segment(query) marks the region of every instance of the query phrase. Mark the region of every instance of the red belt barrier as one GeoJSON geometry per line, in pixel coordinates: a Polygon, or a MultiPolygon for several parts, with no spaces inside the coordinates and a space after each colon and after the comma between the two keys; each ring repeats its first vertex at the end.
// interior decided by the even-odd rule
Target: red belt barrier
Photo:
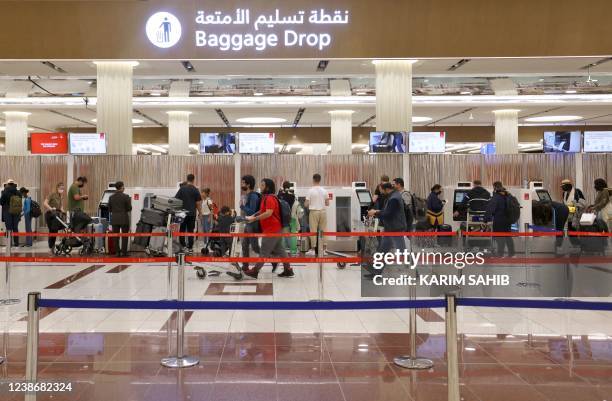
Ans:
{"type": "Polygon", "coordinates": [[[569,231],[568,234],[569,236],[588,237],[612,237],[612,233],[606,232],[593,232],[573,231],[569,231]]]}
{"type": "Polygon", "coordinates": [[[57,257],[17,256],[5,257],[0,255],[0,262],[10,262],[33,263],[47,263],[51,262],[55,263],[59,262],[72,263],[116,263],[120,264],[133,263],[149,263],[170,262],[174,262],[177,258],[165,257],[148,257],[144,258],[124,257],[63,257],[59,256],[57,257]]]}
{"type": "Polygon", "coordinates": [[[554,237],[563,236],[563,232],[487,232],[471,231],[473,232],[462,231],[462,235],[466,237],[554,237]]]}
{"type": "Polygon", "coordinates": [[[360,263],[363,259],[359,257],[297,257],[275,258],[247,257],[210,257],[190,256],[185,258],[187,262],[194,262],[198,263],[205,262],[224,262],[247,263],[256,263],[260,262],[265,263],[346,263],[360,263]]]}
{"type": "Polygon", "coordinates": [[[16,237],[84,237],[152,237],[164,237],[168,234],[162,232],[150,233],[73,233],[60,232],[56,233],[34,232],[30,233],[24,232],[11,232],[11,236],[16,237]]]}

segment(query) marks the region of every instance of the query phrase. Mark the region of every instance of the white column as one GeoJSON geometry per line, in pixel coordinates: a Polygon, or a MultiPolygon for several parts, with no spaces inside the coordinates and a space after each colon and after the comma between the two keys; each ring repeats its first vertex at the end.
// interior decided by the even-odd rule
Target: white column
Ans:
{"type": "Polygon", "coordinates": [[[329,112],[331,117],[331,154],[340,155],[352,154],[352,114],[355,112],[351,110],[335,110],[329,112]]]}
{"type": "Polygon", "coordinates": [[[376,125],[377,131],[384,131],[395,132],[404,131],[409,132],[412,128],[412,65],[416,60],[374,60],[376,72],[376,125]]]}
{"type": "Polygon", "coordinates": [[[104,62],[96,62],[97,68],[97,132],[106,134],[108,143],[108,154],[127,155],[132,155],[132,123],[133,109],[132,105],[133,85],[132,80],[134,67],[137,62],[124,62],[106,61],[104,62]]]}
{"type": "Polygon", "coordinates": [[[192,112],[186,111],[168,111],[168,125],[169,155],[190,155],[189,142],[189,117],[192,112]]]}
{"type": "Polygon", "coordinates": [[[28,155],[28,117],[31,113],[15,111],[6,111],[4,113],[6,122],[5,143],[5,155],[28,155]]]}
{"type": "Polygon", "coordinates": [[[498,110],[494,111],[495,117],[495,136],[496,154],[518,154],[518,114],[519,110],[511,109],[506,109],[504,110],[498,110]]]}

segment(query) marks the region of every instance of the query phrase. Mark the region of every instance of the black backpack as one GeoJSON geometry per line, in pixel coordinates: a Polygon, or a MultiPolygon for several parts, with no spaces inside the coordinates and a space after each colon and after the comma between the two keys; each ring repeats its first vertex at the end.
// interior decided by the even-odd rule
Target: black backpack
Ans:
{"type": "Polygon", "coordinates": [[[276,197],[279,203],[280,207],[280,211],[281,223],[282,227],[288,227],[290,226],[291,218],[291,207],[290,207],[288,202],[287,202],[283,199],[276,197]]]}
{"type": "Polygon", "coordinates": [[[520,213],[521,207],[516,197],[508,193],[506,196],[506,204],[505,213],[506,217],[511,224],[518,222],[520,218],[520,213]]]}
{"type": "Polygon", "coordinates": [[[412,198],[412,215],[414,219],[419,220],[425,219],[427,214],[427,203],[425,199],[419,197],[414,194],[411,194],[412,198]]]}
{"type": "Polygon", "coordinates": [[[404,200],[402,195],[402,199],[404,204],[404,211],[406,222],[409,225],[413,223],[414,217],[413,211],[414,207],[413,199],[414,199],[413,195],[408,191],[403,191],[402,194],[407,193],[411,200],[409,204],[407,204],[404,200]]]}
{"type": "Polygon", "coordinates": [[[40,206],[39,203],[33,200],[31,200],[30,209],[30,214],[32,218],[37,218],[41,216],[42,215],[42,211],[40,206]]]}

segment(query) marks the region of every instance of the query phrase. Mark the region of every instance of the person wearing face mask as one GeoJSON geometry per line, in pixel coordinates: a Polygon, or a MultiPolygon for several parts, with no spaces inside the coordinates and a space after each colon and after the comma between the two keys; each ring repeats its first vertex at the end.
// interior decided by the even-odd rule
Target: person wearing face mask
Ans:
{"type": "MultiPolygon", "coordinates": [[[[261,196],[255,189],[256,179],[251,175],[244,175],[241,180],[241,189],[244,193],[242,198],[240,207],[242,217],[254,216],[260,210],[261,196]]],[[[252,237],[245,238],[241,241],[242,253],[242,257],[249,257],[251,248],[256,254],[260,254],[260,248],[258,238],[252,237]]],[[[260,233],[260,226],[258,221],[245,223],[245,233],[260,233]]],[[[249,264],[245,262],[242,266],[242,270],[248,270],[249,264]]]]}
{"type": "Polygon", "coordinates": [[[574,187],[570,179],[565,179],[561,182],[562,196],[563,203],[569,208],[568,225],[568,229],[571,231],[578,227],[579,227],[579,220],[581,212],[587,204],[583,192],[579,189],[574,187]]]}
{"type": "MultiPolygon", "coordinates": [[[[43,203],[45,211],[45,219],[49,233],[57,233],[60,227],[55,218],[56,215],[64,213],[63,204],[63,194],[65,190],[64,183],[61,182],[56,185],[55,190],[46,197],[43,203]]],[[[52,254],[56,241],[56,237],[48,237],[48,245],[52,254]]]]}
{"type": "Polygon", "coordinates": [[[443,210],[445,202],[440,197],[442,192],[442,188],[440,184],[435,184],[431,189],[430,194],[427,199],[427,217],[429,222],[434,228],[444,224],[443,210]]]}
{"type": "Polygon", "coordinates": [[[83,176],[77,178],[75,182],[71,185],[68,191],[68,210],[71,214],[77,209],[84,212],[84,201],[88,199],[88,195],[83,194],[82,191],[83,188],[87,182],[87,178],[83,176]]]}
{"type": "Polygon", "coordinates": [[[594,187],[596,194],[595,202],[587,208],[587,212],[591,212],[596,214],[598,219],[606,226],[608,232],[612,232],[612,206],[611,191],[606,182],[603,178],[599,178],[594,181],[594,187]]]}

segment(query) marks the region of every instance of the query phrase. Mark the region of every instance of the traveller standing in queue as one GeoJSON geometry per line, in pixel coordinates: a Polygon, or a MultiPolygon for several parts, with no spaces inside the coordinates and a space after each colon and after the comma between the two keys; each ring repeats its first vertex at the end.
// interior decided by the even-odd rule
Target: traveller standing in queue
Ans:
{"type": "MultiPolygon", "coordinates": [[[[186,176],[186,185],[180,187],[174,198],[182,200],[183,204],[183,208],[187,211],[187,215],[180,226],[180,233],[193,233],[195,228],[196,217],[202,214],[202,198],[198,189],[194,184],[195,180],[195,176],[191,173],[186,176]]],[[[179,240],[182,248],[184,248],[187,253],[193,253],[194,236],[188,236],[187,239],[182,235],[179,240]]]]}
{"type": "MultiPolygon", "coordinates": [[[[22,197],[23,201],[23,210],[22,214],[24,218],[25,228],[26,233],[32,233],[32,200],[29,194],[29,190],[23,186],[19,191],[22,197]]],[[[33,237],[28,235],[25,239],[26,243],[21,246],[25,247],[32,247],[33,243],[33,237]]]]}
{"type": "MultiPolygon", "coordinates": [[[[482,181],[477,179],[472,182],[472,187],[466,194],[454,213],[454,217],[459,217],[461,214],[464,219],[467,218],[467,211],[469,207],[469,202],[476,199],[490,200],[491,196],[490,192],[482,186],[482,181]]],[[[482,205],[477,205],[477,208],[474,208],[471,210],[483,212],[485,208],[479,209],[482,205]]]]}
{"type": "MultiPolygon", "coordinates": [[[[261,206],[261,195],[255,191],[255,178],[251,175],[246,175],[241,178],[241,190],[245,193],[242,198],[240,207],[242,216],[247,217],[256,215],[259,211],[261,206]]],[[[260,253],[259,239],[256,237],[246,237],[241,241],[242,253],[242,257],[249,257],[251,248],[256,254],[260,253]]],[[[259,222],[254,221],[245,223],[244,233],[261,233],[259,222]]],[[[249,264],[244,262],[242,266],[242,270],[247,271],[249,264]]]]}
{"type": "Polygon", "coordinates": [[[436,228],[443,224],[444,224],[444,214],[443,216],[444,201],[440,197],[442,192],[442,188],[440,184],[435,184],[431,189],[431,191],[427,199],[427,217],[429,222],[432,227],[436,228]]]}
{"type": "MultiPolygon", "coordinates": [[[[325,231],[327,224],[326,208],[329,206],[329,198],[325,189],[321,185],[321,175],[317,173],[313,175],[313,185],[308,192],[305,201],[305,205],[309,210],[309,231],[313,233],[318,233],[318,231],[325,231]]],[[[314,254],[318,250],[317,246],[322,246],[325,244],[318,244],[316,236],[310,237],[312,250],[307,253],[314,254]]]]}
{"type": "Polygon", "coordinates": [[[382,175],[380,178],[380,182],[375,189],[374,193],[372,209],[377,210],[381,210],[384,208],[387,197],[382,189],[382,185],[389,182],[390,180],[388,175],[382,175]]]}
{"type": "MultiPolygon", "coordinates": [[[[260,188],[262,195],[261,207],[258,214],[246,217],[246,220],[251,223],[256,222],[260,223],[262,233],[267,234],[277,234],[282,232],[282,225],[281,208],[279,200],[275,195],[276,191],[274,182],[271,179],[265,178],[260,182],[260,188]]],[[[278,257],[283,258],[287,257],[282,237],[262,237],[261,250],[260,257],[265,258],[278,257]]],[[[253,268],[243,271],[245,275],[257,279],[259,272],[265,263],[259,261],[253,268]]],[[[294,273],[288,262],[285,262],[283,272],[278,275],[278,277],[285,278],[290,278],[294,276],[294,273]]],[[[242,273],[227,272],[227,274],[238,280],[244,278],[242,273]]]]}
{"type": "Polygon", "coordinates": [[[587,208],[587,211],[596,214],[597,218],[608,231],[608,232],[612,232],[612,201],[610,192],[606,180],[599,178],[594,181],[594,188],[596,192],[595,202],[587,208]]]}
{"type": "MultiPolygon", "coordinates": [[[[492,221],[492,228],[493,232],[498,232],[502,233],[507,232],[511,232],[511,227],[513,223],[509,218],[509,214],[508,210],[509,206],[509,194],[500,181],[492,183],[494,192],[492,198],[487,207],[484,219],[486,223],[492,221]]],[[[494,237],[497,245],[497,256],[502,257],[504,254],[504,249],[507,248],[508,252],[508,256],[512,257],[515,253],[513,237],[505,236],[494,237]]]]}
{"type": "MultiPolygon", "coordinates": [[[[124,184],[121,180],[115,183],[116,192],[109,197],[108,205],[110,216],[110,225],[111,223],[113,233],[130,233],[130,213],[132,209],[131,198],[130,196],[124,193],[125,189],[124,184]]],[[[119,247],[119,237],[113,238],[116,254],[119,257],[128,255],[128,237],[121,237],[121,247],[119,247]]]]}
{"type": "MultiPolygon", "coordinates": [[[[17,188],[16,182],[9,182],[0,197],[0,204],[2,207],[2,212],[7,231],[18,232],[18,227],[23,209],[22,204],[22,198],[17,188]]],[[[13,244],[15,247],[19,246],[19,237],[14,236],[13,239],[13,244]]]]}
{"type": "Polygon", "coordinates": [[[68,210],[71,215],[73,214],[75,210],[85,211],[84,206],[84,201],[88,199],[88,195],[82,193],[84,187],[88,181],[86,177],[82,176],[77,178],[75,182],[71,185],[68,191],[68,210]]]}
{"type": "Polygon", "coordinates": [[[213,206],[213,202],[210,196],[211,191],[210,188],[204,188],[201,193],[202,203],[201,225],[203,233],[208,233],[212,230],[213,220],[213,216],[212,212],[213,206]]]}
{"type": "Polygon", "coordinates": [[[578,188],[574,187],[571,180],[565,179],[561,181],[562,197],[563,203],[568,207],[569,215],[567,219],[568,223],[568,230],[572,231],[579,228],[579,220],[581,213],[586,207],[586,200],[582,191],[578,188]]]}
{"type": "MultiPolygon", "coordinates": [[[[46,197],[43,203],[43,206],[45,210],[45,221],[47,225],[49,233],[57,233],[61,227],[59,221],[57,221],[56,216],[65,214],[63,207],[63,194],[65,190],[64,183],[60,182],[55,186],[55,190],[46,197]]],[[[56,239],[55,235],[48,238],[48,246],[52,255],[54,250],[56,239]]]]}
{"type": "MultiPolygon", "coordinates": [[[[284,200],[288,204],[292,211],[294,210],[294,205],[296,202],[296,198],[289,181],[284,181],[281,188],[278,193],[278,198],[284,200]]],[[[297,254],[297,237],[284,237],[285,247],[289,249],[291,254],[297,254]]],[[[288,227],[283,227],[283,233],[296,233],[298,224],[296,216],[292,213],[291,221],[288,227]]]]}
{"type": "MultiPolygon", "coordinates": [[[[372,209],[367,212],[370,217],[376,216],[380,218],[385,228],[385,232],[405,232],[407,229],[404,206],[404,201],[400,192],[394,188],[393,184],[388,182],[381,185],[381,190],[385,195],[387,200],[385,206],[382,210],[378,210],[372,209]]],[[[384,236],[381,239],[376,253],[385,253],[390,252],[394,249],[402,251],[407,248],[404,236],[384,236]]],[[[366,268],[369,272],[363,278],[372,279],[375,275],[382,274],[382,269],[375,272],[373,267],[366,268]]]]}

